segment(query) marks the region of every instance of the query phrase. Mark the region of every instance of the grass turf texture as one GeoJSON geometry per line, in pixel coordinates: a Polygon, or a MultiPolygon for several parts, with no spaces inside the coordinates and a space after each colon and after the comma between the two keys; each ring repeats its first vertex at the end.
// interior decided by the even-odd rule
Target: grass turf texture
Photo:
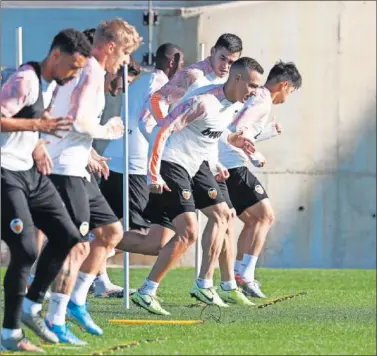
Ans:
{"type": "MultiPolygon", "coordinates": [[[[376,355],[376,270],[311,270],[257,269],[257,278],[264,282],[262,289],[270,297],[266,300],[253,300],[260,305],[285,296],[306,292],[306,296],[300,296],[282,301],[264,308],[234,306],[222,310],[221,322],[209,321],[199,325],[113,325],[107,322],[111,319],[162,319],[166,320],[179,319],[200,319],[202,310],[189,295],[189,290],[193,282],[194,270],[189,268],[181,268],[171,271],[161,285],[159,295],[164,299],[163,306],[173,314],[167,317],[154,316],[132,304],[130,310],[123,310],[123,299],[102,299],[89,297],[89,309],[93,318],[104,330],[104,337],[95,337],[81,331],[74,323],[71,328],[80,338],[86,340],[90,345],[83,347],[73,347],[69,345],[51,346],[46,347],[47,354],[72,355],[110,354],[115,355],[201,355],[205,354],[306,355],[320,354],[325,355],[376,355]]],[[[145,269],[131,269],[131,287],[139,287],[149,271],[145,269]]],[[[121,284],[123,279],[123,271],[119,269],[109,269],[109,275],[114,283],[121,284]]],[[[27,334],[35,343],[39,343],[38,338],[25,328],[27,334]]],[[[215,281],[219,281],[218,270],[215,281]]]]}

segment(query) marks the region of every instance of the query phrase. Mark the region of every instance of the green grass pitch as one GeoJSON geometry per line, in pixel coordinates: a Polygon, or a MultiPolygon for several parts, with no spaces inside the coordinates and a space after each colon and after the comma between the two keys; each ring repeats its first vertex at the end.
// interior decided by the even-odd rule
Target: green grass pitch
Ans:
{"type": "MultiPolygon", "coordinates": [[[[199,319],[203,310],[189,295],[189,290],[193,282],[194,270],[190,268],[179,268],[171,271],[160,286],[159,295],[164,301],[163,305],[172,315],[168,317],[154,316],[132,304],[130,310],[123,309],[123,299],[100,299],[89,296],[89,308],[94,319],[104,330],[104,337],[95,337],[83,332],[75,324],[71,324],[72,331],[90,344],[85,347],[75,347],[64,345],[45,348],[47,354],[74,355],[210,355],[218,354],[235,355],[376,355],[376,270],[367,270],[257,269],[257,278],[263,282],[262,290],[270,297],[266,300],[253,300],[260,305],[285,296],[306,292],[306,295],[285,300],[262,308],[233,306],[227,309],[223,309],[220,322],[208,319],[209,308],[205,312],[207,321],[203,324],[186,326],[166,325],[109,325],[108,319],[199,319]]],[[[130,269],[131,287],[138,288],[148,273],[148,269],[130,269]]],[[[109,274],[113,282],[121,285],[123,278],[123,269],[109,269],[109,274]]],[[[27,335],[38,345],[39,339],[26,330],[27,335]]],[[[216,271],[216,281],[218,285],[219,275],[216,271]]]]}

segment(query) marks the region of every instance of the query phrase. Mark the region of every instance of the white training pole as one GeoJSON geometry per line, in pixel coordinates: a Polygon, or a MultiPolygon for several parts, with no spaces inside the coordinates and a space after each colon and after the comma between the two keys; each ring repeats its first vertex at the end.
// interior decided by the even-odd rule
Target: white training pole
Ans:
{"type": "Polygon", "coordinates": [[[153,66],[152,56],[153,52],[152,54],[153,29],[154,15],[152,8],[152,1],[150,0],[148,2],[148,17],[149,15],[148,22],[149,22],[148,29],[148,66],[153,66]]]}
{"type": "Polygon", "coordinates": [[[23,62],[23,46],[22,31],[22,27],[17,27],[16,30],[16,70],[23,62]]]}
{"type": "MultiPolygon", "coordinates": [[[[124,109],[123,114],[124,129],[123,146],[124,155],[123,186],[123,227],[124,231],[129,231],[129,201],[128,197],[129,193],[128,164],[128,126],[129,122],[128,117],[128,65],[124,65],[123,78],[123,105],[124,109]]],[[[124,275],[124,305],[127,310],[130,306],[129,293],[129,255],[128,251],[123,253],[124,275]]]]}
{"type": "MultiPolygon", "coordinates": [[[[198,229],[198,236],[195,247],[195,275],[197,279],[198,277],[200,272],[202,257],[201,241],[202,233],[201,224],[202,220],[201,217],[201,213],[198,209],[197,211],[198,229]]],[[[200,43],[200,60],[204,60],[205,58],[205,47],[204,43],[200,43]]]]}

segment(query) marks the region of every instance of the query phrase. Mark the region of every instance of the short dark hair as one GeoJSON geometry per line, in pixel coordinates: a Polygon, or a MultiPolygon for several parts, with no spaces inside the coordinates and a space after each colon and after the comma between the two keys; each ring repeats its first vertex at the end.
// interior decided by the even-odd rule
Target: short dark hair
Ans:
{"type": "Polygon", "coordinates": [[[50,48],[50,54],[53,49],[58,48],[63,52],[72,55],[77,52],[85,57],[90,57],[92,52],[92,47],[89,42],[85,35],[80,31],[73,29],[64,29],[57,34],[54,38],[50,48]]]}
{"type": "Polygon", "coordinates": [[[130,56],[130,63],[128,65],[128,69],[129,73],[135,76],[136,76],[140,75],[141,71],[141,67],[139,63],[134,57],[130,56]]]}
{"type": "Polygon", "coordinates": [[[96,29],[94,28],[91,28],[84,30],[83,33],[86,37],[92,46],[93,46],[94,40],[94,36],[96,29]]]}
{"type": "Polygon", "coordinates": [[[172,43],[165,43],[161,45],[157,48],[156,55],[156,68],[160,69],[166,67],[165,63],[169,60],[173,58],[172,56],[179,52],[183,54],[183,51],[179,46],[172,43]]]}
{"type": "Polygon", "coordinates": [[[264,71],[263,67],[254,59],[249,57],[242,57],[233,63],[230,69],[230,73],[236,69],[244,69],[253,70],[257,72],[262,75],[264,71]]]}
{"type": "Polygon", "coordinates": [[[233,54],[233,53],[242,52],[243,48],[242,44],[242,40],[237,35],[228,33],[225,33],[220,36],[214,46],[215,49],[222,47],[229,51],[229,52],[233,54]]]}
{"type": "Polygon", "coordinates": [[[288,81],[296,90],[300,88],[302,84],[302,78],[296,66],[293,62],[286,62],[278,61],[273,67],[270,71],[266,82],[268,82],[276,84],[284,81],[288,81]]]}

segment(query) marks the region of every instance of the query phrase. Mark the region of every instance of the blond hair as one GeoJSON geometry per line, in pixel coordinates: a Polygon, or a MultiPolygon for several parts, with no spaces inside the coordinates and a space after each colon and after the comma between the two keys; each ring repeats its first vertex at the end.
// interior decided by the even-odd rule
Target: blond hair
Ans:
{"type": "Polygon", "coordinates": [[[111,20],[102,21],[96,29],[94,36],[94,47],[102,45],[112,41],[125,47],[128,53],[131,53],[138,49],[142,42],[143,38],[139,34],[136,29],[136,28],[120,18],[115,18],[111,20]]]}

